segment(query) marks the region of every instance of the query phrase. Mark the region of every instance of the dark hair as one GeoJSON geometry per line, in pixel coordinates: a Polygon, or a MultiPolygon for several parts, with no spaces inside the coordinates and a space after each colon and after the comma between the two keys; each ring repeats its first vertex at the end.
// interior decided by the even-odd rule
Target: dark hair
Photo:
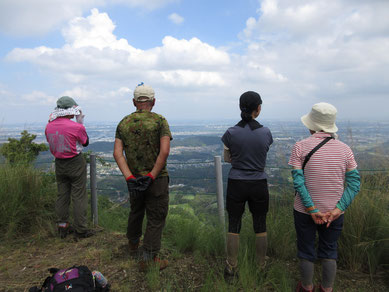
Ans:
{"type": "Polygon", "coordinates": [[[240,96],[240,102],[241,116],[242,120],[247,122],[251,120],[252,120],[252,112],[255,111],[262,102],[261,98],[259,94],[253,91],[247,91],[240,96]]]}

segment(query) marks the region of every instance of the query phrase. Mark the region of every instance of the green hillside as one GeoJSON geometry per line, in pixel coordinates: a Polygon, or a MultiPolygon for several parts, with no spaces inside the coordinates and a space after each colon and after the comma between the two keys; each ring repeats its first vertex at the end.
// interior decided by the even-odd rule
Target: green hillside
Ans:
{"type": "MultiPolygon", "coordinates": [[[[95,237],[76,241],[70,236],[63,240],[57,237],[54,226],[53,204],[56,196],[56,189],[53,175],[44,173],[32,168],[2,166],[0,170],[0,201],[2,202],[0,212],[0,291],[25,291],[28,287],[40,284],[47,275],[47,269],[51,267],[67,267],[76,264],[84,264],[103,273],[112,284],[113,291],[292,291],[298,279],[294,230],[292,216],[292,194],[284,195],[271,192],[272,199],[268,220],[269,248],[268,252],[269,258],[265,271],[259,271],[254,262],[254,243],[251,220],[247,213],[244,218],[239,259],[240,278],[235,283],[227,284],[223,278],[225,254],[222,228],[218,225],[215,197],[208,195],[194,194],[187,196],[173,191],[171,197],[171,206],[164,231],[161,255],[171,263],[165,271],[150,270],[146,274],[139,271],[136,257],[130,257],[127,251],[127,242],[125,233],[129,208],[125,205],[114,204],[104,197],[99,197],[99,231],[95,237]]],[[[337,291],[385,291],[389,289],[389,269],[389,220],[387,215],[389,206],[387,181],[389,176],[383,173],[363,176],[363,188],[351,207],[346,213],[345,225],[339,248],[339,269],[335,287],[337,291]]],[[[320,272],[319,268],[316,273],[317,279],[320,272]]]]}

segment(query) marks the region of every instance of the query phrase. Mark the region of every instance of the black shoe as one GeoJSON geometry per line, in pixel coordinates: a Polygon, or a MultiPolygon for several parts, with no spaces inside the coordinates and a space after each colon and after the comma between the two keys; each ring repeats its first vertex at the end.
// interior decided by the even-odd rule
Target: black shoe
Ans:
{"type": "Polygon", "coordinates": [[[68,234],[71,234],[75,232],[74,228],[70,225],[65,226],[67,227],[58,227],[58,232],[61,239],[62,239],[66,238],[68,234]]]}
{"type": "Polygon", "coordinates": [[[60,227],[58,227],[58,232],[61,239],[67,238],[66,237],[68,234],[68,228],[60,227]]]}
{"type": "Polygon", "coordinates": [[[80,233],[76,231],[74,231],[74,236],[77,238],[87,238],[92,236],[95,235],[95,231],[93,230],[87,230],[87,231],[80,233]]]}

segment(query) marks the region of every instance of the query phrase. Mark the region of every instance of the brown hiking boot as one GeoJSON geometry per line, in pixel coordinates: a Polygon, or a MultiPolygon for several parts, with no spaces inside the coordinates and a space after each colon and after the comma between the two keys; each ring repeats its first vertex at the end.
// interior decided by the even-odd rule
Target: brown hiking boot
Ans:
{"type": "Polygon", "coordinates": [[[159,270],[161,270],[165,269],[168,265],[168,260],[163,260],[155,256],[153,260],[147,261],[142,260],[142,261],[139,262],[139,267],[141,271],[146,271],[153,266],[159,267],[159,270]]]}
{"type": "Polygon", "coordinates": [[[132,240],[129,240],[128,243],[130,253],[134,253],[137,252],[139,247],[140,241],[139,241],[135,244],[130,241],[132,240]]]}

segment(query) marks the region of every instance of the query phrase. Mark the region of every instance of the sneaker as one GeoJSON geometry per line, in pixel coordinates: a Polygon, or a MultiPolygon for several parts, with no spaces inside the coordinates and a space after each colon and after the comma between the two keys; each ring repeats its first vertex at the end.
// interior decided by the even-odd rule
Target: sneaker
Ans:
{"type": "Polygon", "coordinates": [[[299,281],[296,288],[296,292],[313,292],[315,291],[315,287],[313,286],[314,287],[310,290],[305,289],[303,286],[301,281],[299,281]]]}
{"type": "Polygon", "coordinates": [[[147,271],[148,269],[154,265],[159,267],[159,270],[161,270],[165,269],[168,265],[168,260],[163,260],[155,256],[153,260],[147,261],[142,260],[142,261],[139,262],[139,267],[141,271],[147,271]]]}
{"type": "Polygon", "coordinates": [[[61,223],[57,224],[58,228],[58,233],[61,239],[67,238],[66,237],[70,232],[69,233],[70,227],[70,226],[68,222],[64,222],[66,223],[61,223]]]}
{"type": "Polygon", "coordinates": [[[87,230],[84,232],[80,233],[76,231],[74,233],[75,238],[87,238],[92,236],[95,235],[95,231],[93,230],[87,230]]]}

